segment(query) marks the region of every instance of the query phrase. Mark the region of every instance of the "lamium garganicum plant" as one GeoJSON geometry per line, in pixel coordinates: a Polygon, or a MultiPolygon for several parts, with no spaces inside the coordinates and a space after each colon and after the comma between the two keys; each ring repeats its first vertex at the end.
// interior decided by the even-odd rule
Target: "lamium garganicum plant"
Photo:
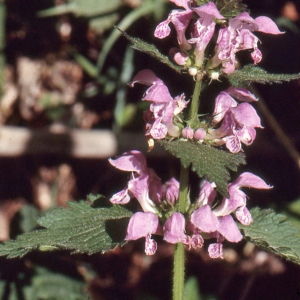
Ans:
{"type": "MultiPolygon", "coordinates": [[[[123,33],[133,44],[134,48],[158,59],[177,72],[178,76],[189,76],[194,85],[191,100],[183,94],[172,96],[163,80],[157,77],[154,70],[146,69],[140,70],[129,83],[130,88],[140,84],[147,86],[141,101],[149,102],[149,109],[144,112],[145,135],[150,151],[158,144],[179,160],[181,167],[179,178],[172,177],[164,183],[147,164],[146,156],[138,150],[130,150],[117,157],[108,160],[113,167],[130,174],[130,178],[123,189],[110,197],[111,207],[94,207],[86,202],[70,203],[70,209],[57,209],[40,219],[39,224],[46,228],[20,237],[15,241],[7,242],[0,247],[0,254],[12,257],[21,256],[34,249],[51,250],[64,248],[86,253],[105,252],[125,243],[144,238],[146,255],[155,255],[158,246],[155,236],[162,236],[164,241],[175,245],[174,256],[174,281],[173,300],[184,300],[184,250],[197,249],[207,243],[209,256],[213,259],[223,259],[223,242],[239,243],[243,238],[296,263],[300,263],[299,245],[294,244],[295,239],[300,240],[300,233],[289,223],[283,220],[282,216],[270,211],[247,208],[248,199],[242,188],[267,189],[273,188],[257,175],[247,172],[231,176],[245,160],[243,147],[252,145],[256,137],[256,129],[262,130],[261,118],[251,103],[260,101],[248,88],[252,82],[286,81],[299,78],[299,74],[269,74],[257,66],[263,58],[255,32],[274,35],[284,34],[269,17],[261,16],[253,19],[243,4],[238,0],[193,1],[189,0],[169,0],[178,7],[169,13],[168,18],[157,25],[153,36],[159,39],[167,38],[172,29],[176,31],[178,46],[170,48],[168,59],[152,45],[123,33]],[[105,231],[105,225],[108,220],[113,220],[118,228],[118,220],[129,218],[125,240],[118,241],[105,231]],[[209,89],[211,82],[228,82],[228,86],[213,100],[201,97],[203,89],[209,89]],[[201,179],[200,191],[196,199],[190,199],[190,171],[196,172],[201,179]],[[254,63],[241,69],[236,53],[246,49],[254,63]],[[213,112],[200,111],[200,101],[214,101],[213,112]],[[139,201],[139,211],[132,212],[126,209],[128,201],[139,201]],[[66,225],[73,229],[62,238],[57,238],[66,225]],[[274,225],[290,234],[284,236],[280,231],[268,231],[274,225]],[[84,234],[84,242],[79,235],[84,234]],[[62,215],[67,218],[62,222],[62,215]],[[84,230],[79,226],[84,224],[84,230]]],[[[89,201],[97,199],[90,196],[89,201]]]]}

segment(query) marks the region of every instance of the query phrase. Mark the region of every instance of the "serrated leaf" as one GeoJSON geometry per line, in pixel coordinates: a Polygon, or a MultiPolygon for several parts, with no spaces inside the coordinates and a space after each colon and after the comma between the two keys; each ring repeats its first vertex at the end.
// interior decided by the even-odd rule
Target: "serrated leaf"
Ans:
{"type": "Polygon", "coordinates": [[[254,222],[249,226],[245,226],[239,223],[238,225],[244,234],[245,238],[260,247],[295,263],[300,264],[300,230],[295,227],[291,222],[287,221],[286,215],[278,214],[271,210],[262,210],[258,208],[254,208],[250,210],[254,222]]]}
{"type": "Polygon", "coordinates": [[[217,7],[219,10],[220,14],[227,18],[235,17],[247,9],[247,5],[240,2],[243,0],[216,0],[215,3],[217,7]]]}
{"type": "Polygon", "coordinates": [[[92,208],[87,202],[82,201],[78,202],[68,202],[69,208],[56,208],[49,212],[37,221],[41,226],[47,228],[20,235],[16,240],[7,241],[3,244],[0,244],[0,256],[6,256],[9,258],[20,257],[32,250],[48,251],[60,249],[72,250],[77,253],[83,253],[92,254],[98,252],[106,252],[113,249],[124,241],[126,226],[122,219],[131,217],[132,213],[121,206],[114,206],[107,208],[92,208]]]}
{"type": "Polygon", "coordinates": [[[228,198],[229,196],[227,188],[230,177],[229,170],[236,171],[239,164],[245,164],[245,156],[241,153],[233,154],[226,151],[220,150],[214,147],[188,141],[177,140],[172,142],[164,141],[159,142],[165,149],[173,155],[179,158],[184,167],[191,166],[191,169],[197,173],[201,177],[205,176],[208,181],[215,182],[218,191],[224,196],[228,198]]]}
{"type": "Polygon", "coordinates": [[[168,57],[159,52],[159,51],[155,46],[144,41],[138,38],[132,37],[118,28],[121,31],[125,38],[129,40],[132,44],[132,48],[141,52],[145,53],[154,58],[165,64],[172,69],[178,73],[181,73],[182,69],[182,68],[172,63],[168,57]]]}
{"type": "Polygon", "coordinates": [[[300,73],[298,74],[275,74],[269,73],[261,68],[257,67],[253,65],[247,65],[242,68],[243,69],[237,70],[233,73],[227,76],[232,86],[237,87],[245,87],[252,83],[260,83],[264,84],[269,83],[281,83],[284,81],[289,81],[297,79],[300,79],[300,73]]]}

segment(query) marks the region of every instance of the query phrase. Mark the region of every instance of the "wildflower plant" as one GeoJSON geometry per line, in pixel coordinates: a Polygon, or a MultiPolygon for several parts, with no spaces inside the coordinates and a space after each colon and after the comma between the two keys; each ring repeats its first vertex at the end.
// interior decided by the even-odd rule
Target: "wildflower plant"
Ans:
{"type": "Polygon", "coordinates": [[[156,48],[139,39],[124,34],[132,43],[134,48],[150,55],[167,65],[180,76],[189,76],[195,87],[190,100],[185,94],[172,95],[162,78],[158,78],[154,70],[146,69],[139,71],[128,85],[134,88],[138,83],[146,86],[142,101],[149,101],[149,109],[144,112],[145,134],[150,152],[158,143],[181,162],[180,178],[173,177],[163,183],[154,170],[148,167],[145,155],[138,150],[131,150],[116,158],[109,159],[109,163],[115,168],[128,173],[130,177],[126,186],[110,197],[111,206],[95,205],[101,196],[88,196],[89,203],[83,201],[69,204],[69,209],[56,209],[39,219],[39,223],[44,229],[19,236],[16,241],[9,241],[0,246],[0,255],[11,257],[21,256],[32,250],[46,251],[60,249],[70,249],[76,252],[87,253],[105,252],[125,243],[139,239],[145,239],[145,255],[155,255],[158,246],[155,236],[162,236],[164,241],[175,245],[174,258],[174,282],[173,299],[184,299],[184,250],[202,248],[206,243],[209,256],[213,259],[223,258],[223,241],[238,243],[244,238],[295,263],[300,263],[300,233],[281,216],[269,210],[247,209],[248,198],[243,188],[250,188],[267,190],[273,188],[257,175],[247,172],[235,175],[239,165],[246,163],[243,149],[254,142],[257,130],[263,129],[259,115],[252,104],[259,100],[247,87],[253,82],[263,83],[297,79],[300,74],[269,74],[256,66],[263,58],[255,32],[276,35],[284,34],[269,17],[261,16],[253,19],[243,4],[238,0],[193,1],[185,0],[170,0],[175,6],[166,19],[157,25],[153,36],[159,39],[167,38],[172,29],[176,31],[178,47],[170,48],[170,58],[158,52],[156,48]],[[228,82],[228,87],[222,91],[212,100],[201,97],[204,87],[209,89],[211,81],[228,82]],[[195,172],[201,179],[201,187],[196,199],[190,198],[189,171],[195,172]],[[236,53],[249,49],[253,64],[239,68],[236,53]],[[200,101],[214,101],[214,108],[212,113],[199,110],[200,101]],[[135,200],[140,204],[137,212],[128,211],[125,204],[135,200]],[[115,234],[124,223],[124,219],[128,220],[125,236],[116,238],[115,234]],[[107,223],[113,224],[114,231],[107,230],[107,223]]]}

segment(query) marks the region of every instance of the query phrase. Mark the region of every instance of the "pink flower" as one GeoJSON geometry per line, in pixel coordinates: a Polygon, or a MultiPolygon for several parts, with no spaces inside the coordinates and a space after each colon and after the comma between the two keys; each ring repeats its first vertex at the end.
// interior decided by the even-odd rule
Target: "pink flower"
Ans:
{"type": "MultiPolygon", "coordinates": [[[[190,1],[185,0],[172,0],[176,5],[185,9],[186,10],[172,10],[168,17],[168,19],[160,23],[156,28],[154,35],[161,39],[167,37],[170,33],[169,23],[173,23],[174,26],[177,33],[177,38],[182,54],[192,48],[191,44],[195,44],[195,63],[196,67],[201,67],[204,59],[204,50],[214,34],[215,26],[214,18],[220,19],[224,18],[219,12],[214,3],[210,2],[204,5],[197,7],[191,7],[190,1]],[[197,14],[197,19],[193,25],[193,31],[190,33],[191,37],[188,41],[186,35],[186,31],[192,20],[193,13],[197,14]]],[[[183,56],[177,56],[173,58],[181,65],[184,63],[183,56]]]]}
{"type": "Polygon", "coordinates": [[[154,35],[156,37],[162,39],[166,37],[170,34],[171,30],[168,23],[173,23],[174,26],[177,33],[177,37],[178,43],[181,49],[190,50],[192,47],[188,42],[185,36],[185,32],[192,18],[193,13],[190,8],[189,1],[185,0],[180,1],[173,1],[177,6],[184,7],[186,10],[172,10],[168,17],[168,19],[160,23],[156,28],[154,35]]]}
{"type": "Polygon", "coordinates": [[[187,41],[191,44],[195,44],[195,66],[201,68],[204,58],[204,52],[214,33],[215,28],[215,24],[214,19],[222,19],[224,18],[219,12],[217,8],[213,2],[210,2],[206,4],[199,7],[193,8],[193,11],[197,13],[199,17],[194,24],[194,28],[192,34],[192,38],[187,41]]]}
{"type": "Polygon", "coordinates": [[[214,210],[215,214],[218,216],[224,216],[229,214],[235,212],[237,219],[244,225],[248,225],[252,222],[252,218],[249,211],[246,207],[247,196],[244,192],[239,189],[242,187],[261,189],[268,189],[273,188],[266,184],[264,180],[257,176],[253,174],[248,172],[244,172],[232,183],[228,185],[228,190],[230,197],[229,199],[224,197],[220,206],[214,210]]]}
{"type": "Polygon", "coordinates": [[[261,178],[249,172],[245,172],[240,175],[233,183],[229,184],[228,189],[230,197],[228,199],[224,197],[220,206],[213,208],[211,208],[216,196],[216,192],[214,190],[215,185],[205,181],[200,191],[197,203],[200,207],[191,214],[190,221],[193,228],[200,231],[196,233],[198,234],[202,232],[217,238],[217,244],[212,244],[209,248],[209,253],[211,257],[222,257],[222,241],[225,239],[231,242],[239,242],[242,238],[242,236],[231,214],[231,213],[235,213],[236,218],[244,225],[248,225],[253,221],[250,213],[246,206],[246,200],[247,196],[239,189],[242,187],[250,187],[260,189],[270,189],[271,187],[264,182],[261,178]]]}
{"type": "Polygon", "coordinates": [[[150,136],[154,139],[163,139],[169,134],[170,136],[177,137],[179,134],[179,129],[173,122],[173,117],[182,111],[186,106],[188,102],[184,100],[185,98],[183,94],[174,98],[174,100],[171,96],[166,85],[150,70],[146,69],[146,70],[141,71],[135,76],[129,86],[132,86],[136,83],[144,84],[150,86],[144,95],[143,100],[151,102],[150,110],[145,113],[146,127],[146,136],[150,136]]]}
{"type": "Polygon", "coordinates": [[[162,184],[159,178],[151,168],[147,168],[147,163],[145,157],[141,152],[135,150],[131,150],[133,151],[126,152],[120,157],[114,160],[109,159],[110,164],[119,169],[125,171],[131,172],[135,172],[131,177],[126,188],[119,192],[115,194],[111,197],[110,201],[115,204],[125,204],[129,202],[132,197],[136,198],[139,202],[144,212],[156,212],[155,206],[155,202],[159,202],[161,196],[162,184]]]}
{"type": "Polygon", "coordinates": [[[151,239],[151,234],[156,234],[159,230],[159,224],[158,217],[154,214],[150,212],[136,212],[130,219],[127,229],[127,234],[125,240],[136,240],[140,238],[145,237],[145,251],[146,255],[154,255],[157,249],[157,244],[155,240],[151,239]]]}
{"type": "Polygon", "coordinates": [[[249,49],[253,49],[251,56],[255,64],[259,63],[262,57],[262,55],[257,46],[259,39],[251,32],[258,31],[275,35],[283,33],[279,31],[277,26],[270,18],[263,16],[258,17],[255,19],[251,18],[247,12],[244,12],[236,17],[229,20],[229,26],[225,28],[220,29],[216,47],[216,53],[211,63],[211,67],[214,68],[221,64],[225,73],[229,74],[234,72],[236,63],[235,54],[239,51],[249,49]]]}
{"type": "Polygon", "coordinates": [[[194,135],[194,130],[188,126],[184,128],[181,133],[183,137],[183,138],[188,139],[193,139],[194,135]]]}
{"type": "Polygon", "coordinates": [[[169,181],[165,182],[162,188],[162,198],[166,200],[167,202],[168,203],[174,206],[178,200],[179,194],[179,183],[175,178],[171,178],[169,181]]]}
{"type": "Polygon", "coordinates": [[[211,123],[215,126],[222,121],[222,123],[220,127],[216,129],[208,129],[209,134],[206,138],[210,140],[214,140],[217,145],[225,144],[231,153],[236,153],[242,150],[241,142],[249,146],[254,140],[256,136],[255,128],[257,127],[262,128],[260,121],[260,119],[255,110],[248,102],[257,101],[253,94],[242,88],[235,89],[231,87],[225,91],[221,92],[217,97],[215,103],[215,107],[213,115],[214,116],[211,123]],[[240,104],[230,96],[233,96],[240,101],[244,101],[245,103],[240,104]]]}
{"type": "Polygon", "coordinates": [[[164,240],[170,243],[175,244],[180,242],[185,243],[189,240],[187,236],[185,234],[185,227],[186,223],[185,222],[185,218],[182,214],[178,212],[174,212],[166,221],[163,228],[164,232],[164,240]]]}

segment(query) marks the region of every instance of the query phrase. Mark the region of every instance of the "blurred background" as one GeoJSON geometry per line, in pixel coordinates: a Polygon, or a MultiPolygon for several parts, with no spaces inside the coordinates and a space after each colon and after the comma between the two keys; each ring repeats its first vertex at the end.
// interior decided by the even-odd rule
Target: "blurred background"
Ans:
{"type": "MultiPolygon", "coordinates": [[[[192,93],[193,84],[188,76],[177,76],[165,66],[145,54],[133,50],[128,42],[114,26],[157,46],[160,51],[167,55],[170,48],[177,44],[174,32],[165,40],[154,39],[153,33],[157,24],[166,18],[173,5],[165,0],[0,0],[0,242],[37,228],[36,219],[52,207],[65,206],[67,201],[85,199],[88,194],[101,194],[108,197],[125,186],[128,174],[121,174],[108,164],[107,159],[132,149],[137,149],[146,153],[147,143],[143,135],[143,111],[148,107],[139,100],[146,88],[139,86],[131,89],[126,85],[138,71],[149,67],[168,85],[173,96],[184,92],[188,99],[192,93]]],[[[103,255],[71,255],[64,251],[52,253],[31,253],[23,259],[8,260],[0,257],[0,299],[171,299],[172,247],[160,241],[157,254],[153,257],[144,257],[142,241],[136,241],[103,255]]],[[[286,214],[300,229],[300,155],[300,82],[294,81],[288,83],[265,85],[252,84],[251,89],[260,99],[256,106],[265,130],[257,130],[257,138],[251,147],[244,147],[248,164],[238,171],[251,171],[275,187],[270,191],[245,191],[249,196],[248,206],[270,207],[286,214]]],[[[196,299],[299,299],[300,279],[299,267],[260,250],[247,243],[225,246],[225,260],[210,260],[205,249],[189,252],[187,258],[187,279],[196,299]]],[[[258,33],[263,59],[259,66],[272,73],[300,73],[300,1],[244,0],[254,17],[261,15],[270,16],[286,34],[278,36],[269,36],[258,33]]],[[[150,164],[164,181],[173,176],[178,177],[178,167],[175,160],[158,147],[147,156],[150,164]]],[[[213,82],[205,96],[213,98],[218,92],[218,83],[213,82]]],[[[249,52],[245,51],[238,56],[242,65],[251,63],[249,52]]],[[[199,185],[197,177],[192,175],[193,184],[199,185]]]]}

